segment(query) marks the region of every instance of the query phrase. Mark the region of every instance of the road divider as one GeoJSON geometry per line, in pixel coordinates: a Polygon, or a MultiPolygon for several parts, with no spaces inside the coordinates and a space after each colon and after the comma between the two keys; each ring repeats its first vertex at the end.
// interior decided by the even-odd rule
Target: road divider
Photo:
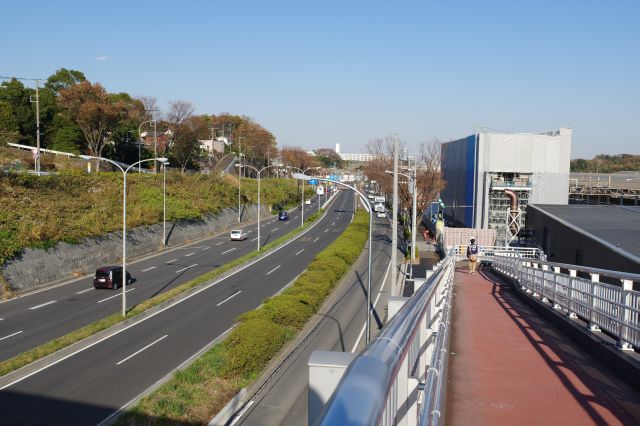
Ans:
{"type": "Polygon", "coordinates": [[[368,236],[368,214],[362,211],[355,214],[356,218],[338,238],[317,255],[306,271],[301,274],[292,285],[277,295],[268,299],[260,308],[242,314],[237,325],[221,343],[215,345],[192,364],[174,376],[120,417],[117,424],[145,424],[145,419],[166,419],[169,423],[184,424],[206,424],[241,388],[251,384],[269,363],[319,309],[336,284],[349,270],[362,251],[368,236]]]}

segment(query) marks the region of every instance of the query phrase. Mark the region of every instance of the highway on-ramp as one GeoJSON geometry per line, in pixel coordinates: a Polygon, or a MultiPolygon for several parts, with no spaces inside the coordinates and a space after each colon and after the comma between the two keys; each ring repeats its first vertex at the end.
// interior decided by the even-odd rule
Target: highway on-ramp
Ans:
{"type": "Polygon", "coordinates": [[[277,293],[303,271],[316,254],[336,238],[352,220],[353,194],[348,191],[340,191],[324,218],[286,245],[230,276],[205,287],[182,301],[73,355],[4,387],[0,392],[0,424],[16,424],[79,425],[99,423],[110,416],[226,332],[239,314],[257,307],[267,298],[277,293]]]}
{"type": "MultiPolygon", "coordinates": [[[[121,312],[122,300],[122,290],[94,290],[93,285],[93,275],[59,286],[5,301],[0,303],[0,362],[114,313],[121,312]]],[[[257,223],[237,227],[248,231],[249,237],[243,241],[230,241],[228,231],[187,245],[163,251],[127,265],[127,269],[135,280],[127,289],[127,301],[128,309],[152,297],[175,287],[255,250],[257,246],[257,223]]],[[[275,216],[268,216],[261,221],[261,239],[263,245],[288,233],[300,225],[300,210],[292,211],[289,221],[279,221],[275,216]]],[[[305,215],[313,214],[317,209],[317,197],[314,197],[314,204],[306,205],[305,215]]]]}

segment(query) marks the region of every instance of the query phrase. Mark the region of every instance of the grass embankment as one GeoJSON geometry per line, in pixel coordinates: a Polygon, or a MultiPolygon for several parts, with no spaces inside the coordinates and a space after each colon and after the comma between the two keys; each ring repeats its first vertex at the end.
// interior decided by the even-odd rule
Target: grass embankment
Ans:
{"type": "MultiPolygon", "coordinates": [[[[75,243],[86,237],[94,237],[120,230],[122,226],[122,173],[87,174],[77,171],[66,171],[55,175],[38,177],[25,174],[0,174],[0,265],[27,247],[48,248],[60,241],[75,243]]],[[[167,220],[200,219],[204,216],[214,214],[225,208],[237,206],[237,187],[227,180],[217,177],[201,175],[185,175],[169,172],[167,176],[167,220]]],[[[163,221],[163,175],[128,173],[127,224],[131,227],[154,224],[163,221]]],[[[261,186],[261,202],[266,205],[297,203],[300,196],[296,181],[291,179],[263,179],[261,186]]],[[[242,192],[246,203],[252,204],[257,202],[257,191],[252,188],[255,184],[253,179],[242,180],[242,192]]]]}
{"type": "Polygon", "coordinates": [[[238,319],[239,323],[222,342],[216,345],[187,368],[179,372],[170,380],[122,416],[116,424],[123,425],[206,424],[242,388],[254,381],[268,364],[318,310],[335,285],[348,270],[359,255],[368,237],[368,215],[361,210],[346,231],[316,257],[306,270],[293,284],[279,295],[269,299],[259,308],[241,315],[238,319]]]}
{"type": "Polygon", "coordinates": [[[268,244],[259,252],[255,251],[234,260],[224,265],[166,292],[160,294],[137,305],[129,310],[126,316],[117,313],[88,325],[16,356],[0,363],[0,377],[82,340],[121,322],[134,317],[153,307],[169,300],[201,284],[211,281],[225,272],[254,258],[260,254],[285,242],[305,229],[320,216],[320,213],[315,213],[305,220],[305,226],[297,228],[268,244]]]}

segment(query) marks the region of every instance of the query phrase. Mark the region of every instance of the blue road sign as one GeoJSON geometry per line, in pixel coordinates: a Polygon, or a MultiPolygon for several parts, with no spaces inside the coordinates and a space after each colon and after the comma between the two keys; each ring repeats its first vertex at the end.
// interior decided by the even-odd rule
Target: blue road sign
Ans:
{"type": "Polygon", "coordinates": [[[318,184],[316,183],[318,182],[314,179],[310,179],[312,180],[309,180],[309,184],[314,185],[318,184]]]}

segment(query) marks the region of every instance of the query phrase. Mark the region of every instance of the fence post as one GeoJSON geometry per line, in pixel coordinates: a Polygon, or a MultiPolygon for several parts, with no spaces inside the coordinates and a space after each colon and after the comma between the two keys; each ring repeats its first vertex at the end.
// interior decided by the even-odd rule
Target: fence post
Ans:
{"type": "Polygon", "coordinates": [[[595,273],[591,273],[591,279],[589,301],[589,324],[588,326],[591,331],[597,332],[601,331],[599,326],[595,323],[595,319],[597,312],[597,302],[598,300],[596,292],[597,292],[597,284],[595,284],[599,282],[600,275],[595,273]]]}
{"type": "Polygon", "coordinates": [[[577,316],[575,312],[573,312],[572,308],[574,304],[573,301],[573,281],[575,281],[571,278],[576,278],[577,276],[577,270],[573,269],[570,269],[569,272],[570,277],[569,282],[568,295],[569,299],[568,308],[568,312],[567,314],[569,318],[577,318],[577,316]]]}
{"type": "Polygon", "coordinates": [[[637,313],[626,308],[632,304],[632,297],[633,281],[625,279],[622,280],[622,294],[621,301],[623,305],[621,311],[621,322],[619,328],[619,334],[617,344],[617,348],[624,351],[632,351],[633,347],[626,337],[632,331],[627,325],[627,323],[631,322],[633,316],[637,317],[637,313]]]}

